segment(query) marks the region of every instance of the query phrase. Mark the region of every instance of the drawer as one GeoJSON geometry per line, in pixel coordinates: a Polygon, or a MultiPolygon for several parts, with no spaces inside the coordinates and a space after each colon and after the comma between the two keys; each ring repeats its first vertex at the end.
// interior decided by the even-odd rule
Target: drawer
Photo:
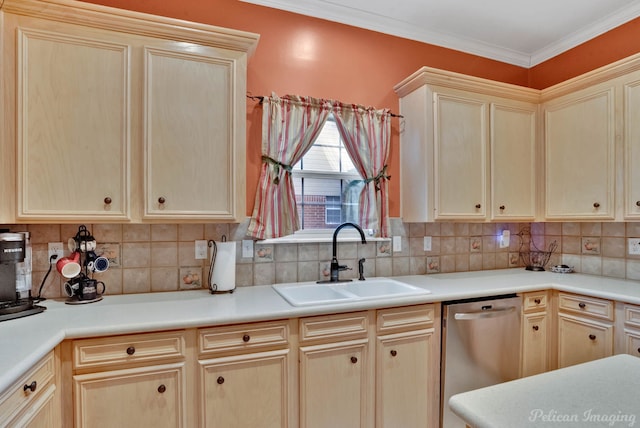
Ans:
{"type": "Polygon", "coordinates": [[[0,426],[5,426],[5,422],[12,419],[25,408],[33,403],[50,382],[51,383],[55,376],[55,361],[54,352],[52,351],[35,365],[33,369],[23,376],[0,397],[0,426]]]}
{"type": "Polygon", "coordinates": [[[624,323],[629,326],[640,327],[640,307],[632,305],[627,305],[627,303],[624,307],[624,323]]]}
{"type": "Polygon", "coordinates": [[[597,318],[609,320],[613,320],[614,308],[613,302],[608,300],[564,293],[559,293],[559,310],[582,314],[597,318]]]}
{"type": "Polygon", "coordinates": [[[414,330],[434,327],[435,317],[435,304],[426,304],[407,307],[386,309],[377,311],[377,332],[383,334],[406,330],[414,330]]]}
{"type": "Polygon", "coordinates": [[[139,334],[77,340],[73,341],[73,359],[74,369],[99,368],[110,367],[123,364],[155,362],[164,360],[185,358],[185,339],[184,331],[170,332],[139,334]]]}
{"type": "Polygon", "coordinates": [[[548,291],[542,291],[540,292],[530,292],[524,294],[523,303],[523,312],[543,311],[547,309],[548,303],[548,291]]]}
{"type": "Polygon", "coordinates": [[[277,347],[288,347],[290,330],[289,325],[289,321],[284,320],[275,322],[257,323],[200,329],[198,334],[199,340],[199,352],[203,354],[210,353],[218,353],[232,351],[236,352],[260,350],[277,347]]]}
{"type": "Polygon", "coordinates": [[[301,342],[316,340],[344,340],[365,337],[367,336],[369,325],[369,318],[367,312],[358,312],[356,313],[342,314],[304,318],[300,320],[299,333],[301,342]]]}

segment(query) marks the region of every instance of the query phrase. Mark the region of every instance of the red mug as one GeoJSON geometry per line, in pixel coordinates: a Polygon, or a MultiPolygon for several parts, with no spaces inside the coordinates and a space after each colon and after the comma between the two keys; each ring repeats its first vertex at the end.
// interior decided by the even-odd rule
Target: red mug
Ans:
{"type": "Polygon", "coordinates": [[[74,251],[70,256],[61,258],[56,264],[56,268],[61,275],[66,278],[73,278],[77,276],[81,271],[81,267],[79,263],[80,259],[80,254],[78,251],[74,251]]]}

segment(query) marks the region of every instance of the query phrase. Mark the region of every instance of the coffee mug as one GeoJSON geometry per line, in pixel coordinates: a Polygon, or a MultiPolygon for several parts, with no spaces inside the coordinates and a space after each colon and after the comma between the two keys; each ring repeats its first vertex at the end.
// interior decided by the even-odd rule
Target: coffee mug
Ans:
{"type": "Polygon", "coordinates": [[[107,270],[109,266],[109,262],[108,259],[102,256],[98,256],[94,251],[88,251],[85,260],[85,265],[87,269],[93,272],[103,272],[107,270]]]}
{"type": "Polygon", "coordinates": [[[80,252],[74,251],[70,256],[59,259],[56,265],[57,270],[63,277],[68,278],[73,278],[77,276],[81,271],[81,267],[79,263],[80,259],[80,252]]]}
{"type": "Polygon", "coordinates": [[[91,238],[87,239],[75,237],[76,238],[69,238],[68,243],[68,247],[70,251],[76,251],[78,250],[82,252],[86,252],[93,251],[97,248],[97,244],[96,240],[91,238]]]}
{"type": "Polygon", "coordinates": [[[93,300],[105,293],[106,287],[104,282],[82,276],[81,278],[64,283],[65,293],[70,297],[76,297],[80,300],[93,300]],[[101,288],[101,291],[98,289],[101,288]]]}

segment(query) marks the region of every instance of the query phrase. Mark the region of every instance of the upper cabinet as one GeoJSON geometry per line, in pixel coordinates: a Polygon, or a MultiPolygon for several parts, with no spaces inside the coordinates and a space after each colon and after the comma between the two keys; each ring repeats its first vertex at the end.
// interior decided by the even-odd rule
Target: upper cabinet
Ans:
{"type": "Polygon", "coordinates": [[[615,89],[611,83],[605,83],[559,97],[544,104],[544,109],[546,176],[546,219],[552,220],[567,219],[614,219],[615,173],[615,89]]]}
{"type": "Polygon", "coordinates": [[[3,28],[2,39],[4,91],[3,165],[15,164],[15,191],[4,183],[0,191],[17,202],[11,206],[17,222],[76,221],[141,221],[154,219],[239,221],[245,214],[245,105],[247,57],[256,46],[258,35],[78,2],[26,0],[5,0],[2,9],[3,28]]]}
{"type": "Polygon", "coordinates": [[[401,132],[401,208],[403,221],[418,222],[438,220],[474,220],[525,221],[534,220],[536,213],[536,124],[538,91],[424,67],[394,88],[400,97],[400,112],[404,117],[401,132]]]}
{"type": "Polygon", "coordinates": [[[629,79],[625,81],[623,88],[624,106],[624,134],[625,148],[624,152],[625,166],[624,164],[625,176],[624,209],[625,218],[635,220],[640,219],[640,119],[640,78],[640,72],[635,72],[629,76],[629,79]]]}

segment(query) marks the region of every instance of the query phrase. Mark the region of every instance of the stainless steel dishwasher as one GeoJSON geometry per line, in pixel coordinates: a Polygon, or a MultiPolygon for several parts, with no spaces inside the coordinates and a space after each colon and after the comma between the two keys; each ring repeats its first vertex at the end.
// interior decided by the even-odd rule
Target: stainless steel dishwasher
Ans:
{"type": "Polygon", "coordinates": [[[449,410],[448,399],[455,394],[515,379],[520,376],[521,298],[514,294],[482,298],[443,302],[443,308],[441,376],[442,381],[441,400],[441,427],[446,428],[465,428],[465,423],[449,410]]]}

